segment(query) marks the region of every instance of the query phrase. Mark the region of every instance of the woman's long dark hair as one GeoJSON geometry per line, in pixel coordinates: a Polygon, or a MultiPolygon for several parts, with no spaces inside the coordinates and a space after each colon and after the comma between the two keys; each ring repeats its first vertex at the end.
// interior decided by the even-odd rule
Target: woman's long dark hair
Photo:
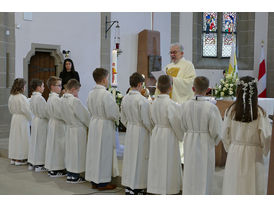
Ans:
{"type": "MultiPolygon", "coordinates": [[[[257,119],[258,117],[258,108],[260,108],[265,116],[265,113],[263,109],[258,105],[258,92],[256,83],[252,83],[251,85],[246,88],[245,103],[245,109],[244,107],[244,103],[243,99],[244,89],[243,91],[244,85],[240,83],[237,87],[236,94],[237,100],[229,107],[228,112],[231,108],[232,109],[231,113],[233,118],[234,115],[234,120],[244,122],[250,122],[257,119]],[[253,91],[253,95],[251,96],[252,108],[253,118],[252,120],[251,113],[251,108],[249,103],[250,93],[250,87],[251,86],[253,91]]],[[[243,82],[248,84],[250,82],[254,80],[254,78],[249,76],[245,76],[241,78],[240,77],[240,81],[244,81],[243,82]]]]}
{"type": "Polygon", "coordinates": [[[75,72],[75,70],[73,62],[71,59],[68,58],[64,60],[63,67],[63,73],[66,73],[67,71],[65,66],[66,62],[70,62],[72,66],[71,67],[71,72],[75,72]]]}

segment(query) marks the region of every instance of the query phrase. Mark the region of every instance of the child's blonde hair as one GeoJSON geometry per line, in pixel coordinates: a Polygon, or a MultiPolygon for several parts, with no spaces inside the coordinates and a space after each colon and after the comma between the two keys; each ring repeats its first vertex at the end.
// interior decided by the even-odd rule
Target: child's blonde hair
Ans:
{"type": "Polygon", "coordinates": [[[51,86],[55,86],[58,81],[62,81],[62,79],[58,77],[54,76],[53,76],[49,77],[49,79],[47,81],[47,85],[49,89],[50,90],[51,90],[51,86]]]}

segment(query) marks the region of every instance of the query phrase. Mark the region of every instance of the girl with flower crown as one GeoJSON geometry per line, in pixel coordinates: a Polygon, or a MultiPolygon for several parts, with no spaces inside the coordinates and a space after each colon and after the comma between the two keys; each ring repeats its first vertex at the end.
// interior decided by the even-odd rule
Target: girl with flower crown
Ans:
{"type": "Polygon", "coordinates": [[[269,151],[269,146],[271,134],[271,125],[263,109],[258,105],[257,82],[254,78],[247,76],[241,78],[237,83],[237,92],[236,90],[237,99],[227,110],[224,117],[223,136],[223,142],[225,149],[228,153],[225,169],[223,184],[223,194],[232,195],[245,195],[266,194],[266,171],[263,159],[263,155],[267,155],[269,151]]]}

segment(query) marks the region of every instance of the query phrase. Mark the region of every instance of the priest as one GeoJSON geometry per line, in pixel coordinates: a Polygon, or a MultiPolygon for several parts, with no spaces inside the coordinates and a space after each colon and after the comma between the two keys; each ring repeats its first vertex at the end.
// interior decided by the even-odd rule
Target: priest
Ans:
{"type": "MultiPolygon", "coordinates": [[[[196,76],[194,65],[189,61],[184,58],[184,50],[183,46],[179,43],[175,43],[170,45],[170,52],[171,63],[166,66],[165,69],[167,74],[172,77],[173,82],[173,86],[172,91],[170,94],[171,99],[180,104],[190,99],[194,96],[194,94],[192,90],[193,83],[196,76]]],[[[183,145],[184,144],[180,143],[181,158],[182,164],[183,162],[183,145]]],[[[157,95],[158,91],[156,90],[155,94],[157,95]]]]}

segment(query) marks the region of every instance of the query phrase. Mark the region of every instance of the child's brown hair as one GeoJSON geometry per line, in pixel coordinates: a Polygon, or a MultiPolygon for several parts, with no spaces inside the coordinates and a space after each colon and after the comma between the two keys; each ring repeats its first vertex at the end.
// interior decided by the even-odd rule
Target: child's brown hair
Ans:
{"type": "Polygon", "coordinates": [[[38,79],[32,79],[30,83],[30,91],[31,93],[35,91],[36,90],[38,86],[42,86],[43,82],[42,80],[38,79]]]}
{"type": "Polygon", "coordinates": [[[103,68],[96,68],[93,72],[93,76],[94,80],[96,83],[100,83],[103,79],[107,77],[109,73],[108,70],[107,70],[103,68]]]}
{"type": "Polygon", "coordinates": [[[140,73],[137,72],[133,73],[130,77],[129,82],[131,87],[137,87],[139,83],[143,83],[145,80],[144,78],[140,73]]]}
{"type": "Polygon", "coordinates": [[[157,87],[160,91],[162,93],[167,93],[169,89],[172,85],[171,84],[171,80],[169,76],[167,75],[161,75],[158,79],[157,87]]]}
{"type": "Polygon", "coordinates": [[[205,92],[208,88],[209,86],[209,82],[208,78],[207,78],[203,76],[197,76],[194,80],[193,87],[195,88],[196,92],[201,93],[205,92]]]}
{"type": "Polygon", "coordinates": [[[240,82],[242,82],[237,85],[236,96],[236,101],[229,107],[228,111],[231,109],[232,116],[234,116],[234,120],[244,122],[250,122],[257,119],[258,117],[258,108],[262,111],[263,115],[266,115],[265,110],[264,112],[263,108],[258,105],[258,94],[257,85],[254,78],[249,76],[245,76],[240,78],[240,82]],[[249,86],[245,87],[245,84],[249,86]],[[251,100],[251,105],[249,101],[249,100],[251,100]]]}
{"type": "Polygon", "coordinates": [[[26,81],[22,78],[16,78],[14,81],[11,89],[10,94],[15,95],[21,93],[25,92],[24,91],[24,87],[26,83],[26,81]]]}

